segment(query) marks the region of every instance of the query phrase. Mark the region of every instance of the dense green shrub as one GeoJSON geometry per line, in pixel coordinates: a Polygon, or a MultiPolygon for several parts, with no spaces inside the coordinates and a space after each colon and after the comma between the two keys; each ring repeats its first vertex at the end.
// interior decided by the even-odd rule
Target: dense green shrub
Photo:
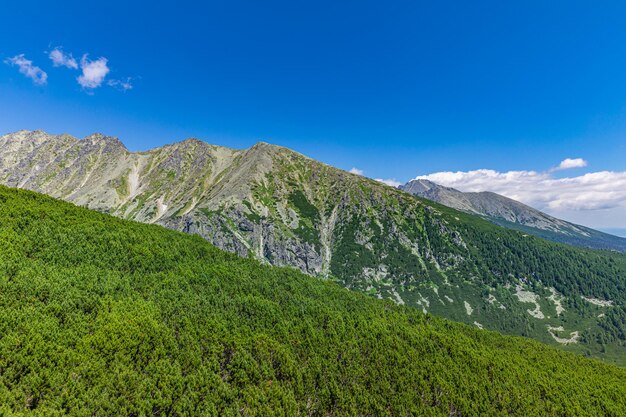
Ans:
{"type": "Polygon", "coordinates": [[[200,238],[92,212],[30,192],[0,187],[0,415],[146,416],[383,415],[622,415],[626,407],[626,370],[547,347],[533,341],[482,331],[349,291],[290,269],[269,267],[220,251],[200,238]]]}

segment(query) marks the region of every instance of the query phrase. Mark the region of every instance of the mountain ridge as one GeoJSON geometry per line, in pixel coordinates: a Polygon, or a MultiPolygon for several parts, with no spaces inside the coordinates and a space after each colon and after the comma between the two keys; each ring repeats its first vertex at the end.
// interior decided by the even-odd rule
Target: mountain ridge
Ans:
{"type": "Polygon", "coordinates": [[[30,139],[25,132],[0,137],[0,184],[33,190],[126,219],[155,224],[198,235],[222,249],[272,265],[294,267],[306,273],[334,280],[342,286],[469,324],[509,334],[524,335],[564,349],[597,356],[614,363],[624,363],[626,283],[620,277],[626,275],[626,256],[590,251],[559,245],[496,226],[484,220],[319,162],[288,149],[262,142],[242,151],[213,145],[201,141],[189,140],[134,154],[110,139],[73,140],[37,132],[30,139]],[[591,299],[612,304],[592,304],[591,299]]]}
{"type": "Polygon", "coordinates": [[[527,205],[499,194],[487,191],[477,192],[462,192],[453,188],[443,186],[424,179],[416,179],[398,187],[402,190],[421,197],[426,198],[456,209],[481,216],[496,224],[530,233],[540,237],[558,242],[596,249],[603,249],[616,250],[622,252],[626,252],[626,239],[593,229],[556,218],[527,205]]]}

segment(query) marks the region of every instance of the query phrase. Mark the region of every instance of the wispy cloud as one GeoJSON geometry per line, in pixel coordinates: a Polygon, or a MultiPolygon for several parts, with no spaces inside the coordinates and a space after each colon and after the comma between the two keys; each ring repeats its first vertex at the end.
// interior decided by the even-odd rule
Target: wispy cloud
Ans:
{"type": "Polygon", "coordinates": [[[585,167],[588,165],[587,161],[581,158],[567,158],[560,162],[560,163],[557,167],[553,168],[553,171],[562,170],[585,167]]]}
{"type": "MultiPolygon", "coordinates": [[[[93,90],[103,85],[111,70],[108,65],[108,59],[105,57],[101,57],[95,60],[89,60],[88,54],[84,54],[78,63],[71,53],[66,53],[62,47],[55,47],[48,55],[55,67],[65,67],[76,70],[80,67],[81,73],[76,79],[78,83],[87,93],[91,94],[93,90]]],[[[125,92],[133,88],[132,77],[128,77],[120,79],[109,79],[105,84],[120,91],[125,92]]]]}
{"type": "Polygon", "coordinates": [[[86,53],[81,59],[80,65],[82,73],[77,79],[78,82],[83,88],[92,90],[101,86],[105,78],[110,71],[110,70],[107,64],[108,62],[107,58],[101,57],[95,60],[89,60],[86,53]]]}
{"type": "MultiPolygon", "coordinates": [[[[377,178],[374,180],[393,187],[397,187],[402,184],[398,181],[394,179],[383,179],[377,178]]],[[[366,175],[365,174],[364,170],[354,167],[349,170],[350,173],[362,176],[366,175]]]]}
{"type": "Polygon", "coordinates": [[[53,63],[53,66],[58,67],[63,66],[72,69],[78,69],[78,64],[75,58],[70,54],[66,54],[60,47],[56,47],[49,53],[49,57],[53,63]]]}
{"type": "Polygon", "coordinates": [[[402,183],[398,181],[395,179],[381,179],[377,178],[375,180],[385,184],[393,187],[397,187],[402,184],[402,183]]]}
{"type": "Polygon", "coordinates": [[[109,80],[107,84],[112,87],[124,92],[125,92],[132,89],[133,88],[132,81],[131,77],[127,77],[125,80],[121,80],[115,79],[109,80]]]}
{"type": "MultiPolygon", "coordinates": [[[[46,52],[54,67],[64,67],[72,70],[76,70],[80,69],[81,73],[76,79],[79,85],[89,94],[104,84],[123,92],[133,89],[133,82],[134,78],[130,77],[105,80],[111,71],[108,65],[108,60],[105,56],[94,60],[88,59],[88,54],[84,54],[79,63],[71,53],[65,52],[62,47],[58,46],[48,52],[46,52]]],[[[5,59],[4,63],[14,66],[17,66],[20,72],[32,80],[35,85],[45,85],[48,81],[48,74],[39,67],[34,65],[32,61],[26,58],[24,54],[20,54],[13,57],[5,59]]]]}
{"type": "Polygon", "coordinates": [[[24,54],[20,54],[15,56],[11,58],[6,59],[4,62],[10,65],[19,67],[20,74],[21,73],[32,80],[34,84],[39,85],[45,85],[47,82],[47,73],[40,68],[36,66],[34,66],[32,60],[26,59],[24,54]]]}

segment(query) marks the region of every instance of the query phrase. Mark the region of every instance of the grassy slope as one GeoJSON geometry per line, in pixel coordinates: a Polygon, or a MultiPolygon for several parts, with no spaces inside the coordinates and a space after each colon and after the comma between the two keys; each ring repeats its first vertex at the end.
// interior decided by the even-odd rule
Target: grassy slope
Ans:
{"type": "Polygon", "coordinates": [[[247,415],[459,415],[515,413],[521,415],[619,415],[626,407],[626,371],[526,340],[474,329],[349,291],[289,269],[266,267],[218,250],[200,238],[95,213],[33,193],[0,187],[0,415],[247,415]]]}

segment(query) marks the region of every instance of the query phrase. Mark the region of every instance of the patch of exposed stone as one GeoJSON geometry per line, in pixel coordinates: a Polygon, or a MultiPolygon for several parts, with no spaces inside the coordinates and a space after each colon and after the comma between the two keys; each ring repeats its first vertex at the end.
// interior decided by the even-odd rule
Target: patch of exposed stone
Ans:
{"type": "Polygon", "coordinates": [[[555,305],[556,313],[557,317],[561,317],[560,316],[565,310],[565,309],[562,305],[563,298],[553,287],[549,288],[551,295],[547,298],[555,305]]]}
{"type": "Polygon", "coordinates": [[[581,296],[581,298],[590,303],[599,306],[604,307],[608,307],[613,306],[613,301],[609,300],[602,300],[597,298],[581,296]]]}
{"type": "Polygon", "coordinates": [[[464,301],[464,308],[465,306],[466,313],[468,316],[472,314],[473,313],[473,309],[470,304],[466,301],[464,301]]]}
{"type": "Polygon", "coordinates": [[[539,295],[528,290],[525,290],[521,285],[517,285],[515,294],[521,303],[531,303],[535,305],[535,307],[533,310],[527,309],[528,314],[538,319],[544,319],[545,317],[544,313],[541,311],[540,306],[538,302],[539,298],[539,295]]]}
{"type": "Polygon", "coordinates": [[[565,345],[574,344],[578,343],[579,337],[580,339],[579,331],[575,331],[570,333],[570,338],[563,338],[558,336],[559,333],[565,331],[563,326],[555,327],[548,325],[547,326],[548,331],[555,341],[561,344],[565,345]]]}

